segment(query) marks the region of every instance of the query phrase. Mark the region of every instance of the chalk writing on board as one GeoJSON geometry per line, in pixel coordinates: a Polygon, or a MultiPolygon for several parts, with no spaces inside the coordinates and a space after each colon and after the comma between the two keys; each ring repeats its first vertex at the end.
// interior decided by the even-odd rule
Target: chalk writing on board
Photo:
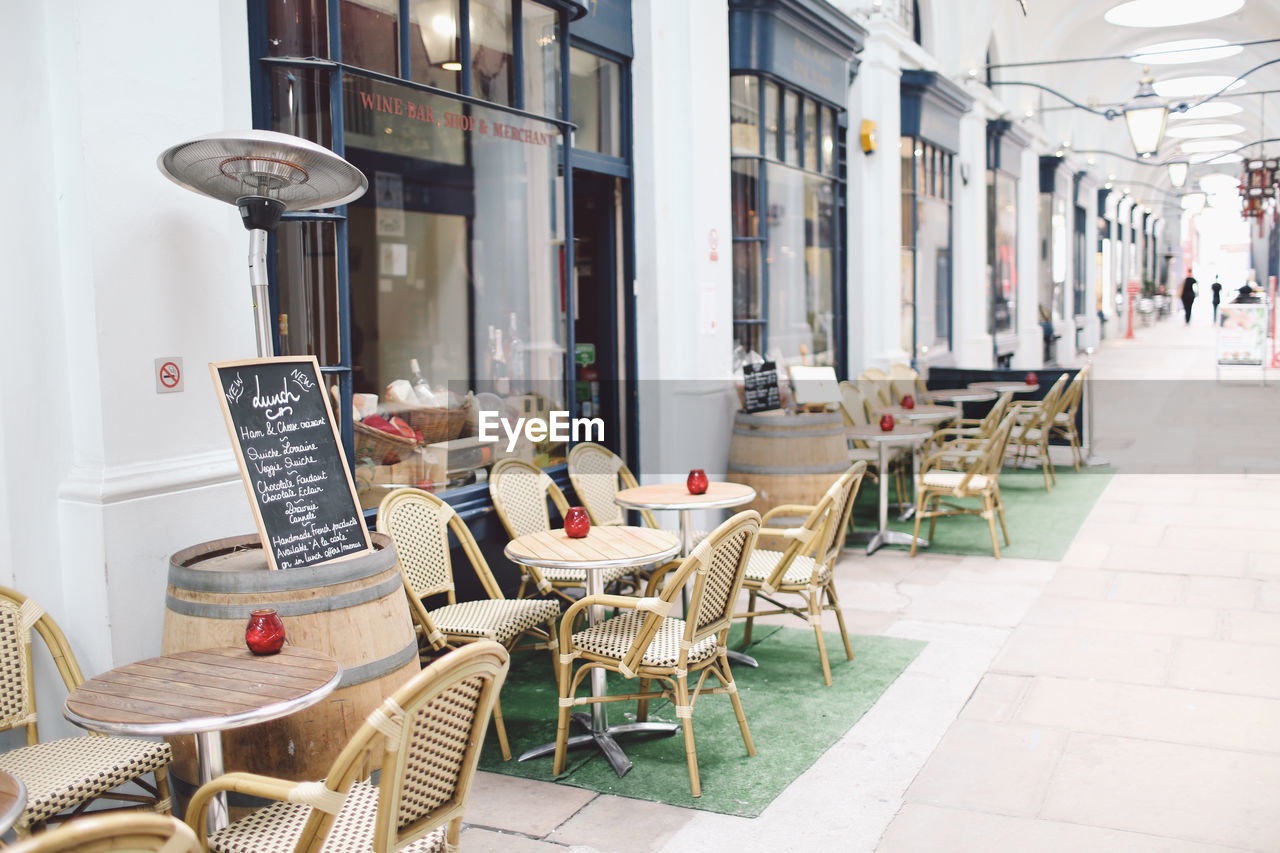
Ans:
{"type": "Polygon", "coordinates": [[[288,357],[213,364],[210,368],[221,394],[221,402],[270,566],[281,569],[298,568],[357,554],[371,548],[362,515],[337,434],[317,363],[313,357],[288,357]]]}
{"type": "Polygon", "coordinates": [[[744,407],[746,412],[753,413],[780,409],[781,405],[776,366],[775,362],[765,362],[761,364],[743,366],[744,378],[744,407]]]}

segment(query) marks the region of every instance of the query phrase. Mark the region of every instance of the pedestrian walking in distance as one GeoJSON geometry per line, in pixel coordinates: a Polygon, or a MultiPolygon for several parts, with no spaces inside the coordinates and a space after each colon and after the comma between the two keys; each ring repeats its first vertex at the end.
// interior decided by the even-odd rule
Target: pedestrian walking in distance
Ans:
{"type": "Polygon", "coordinates": [[[1184,307],[1186,324],[1189,324],[1193,303],[1196,297],[1196,288],[1197,280],[1189,274],[1184,281],[1181,292],[1181,300],[1184,307]]]}
{"type": "Polygon", "coordinates": [[[1215,280],[1211,286],[1212,298],[1213,322],[1217,323],[1218,312],[1221,299],[1221,294],[1222,286],[1216,275],[1215,280]]]}

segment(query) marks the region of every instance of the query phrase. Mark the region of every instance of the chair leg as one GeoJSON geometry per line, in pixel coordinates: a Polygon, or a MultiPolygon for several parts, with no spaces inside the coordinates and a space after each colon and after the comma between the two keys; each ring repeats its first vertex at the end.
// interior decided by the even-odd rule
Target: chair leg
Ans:
{"type": "Polygon", "coordinates": [[[941,492],[930,495],[931,501],[931,505],[929,509],[930,515],[930,525],[928,534],[928,538],[931,539],[935,536],[936,528],[936,523],[938,516],[939,506],[942,496],[941,492]]]}
{"type": "Polygon", "coordinates": [[[990,493],[986,493],[983,497],[983,514],[987,521],[993,546],[994,557],[998,559],[1000,556],[995,526],[995,514],[993,502],[990,493]]]}
{"type": "MultiPolygon", "coordinates": [[[[647,698],[638,700],[636,716],[636,722],[647,722],[647,715],[649,707],[649,700],[647,698]]],[[[646,678],[639,679],[639,692],[643,694],[649,692],[651,683],[651,679],[646,678]]]]}
{"type": "MultiPolygon", "coordinates": [[[[558,775],[564,772],[567,755],[567,744],[571,715],[571,707],[562,703],[558,710],[556,741],[556,749],[554,755],[553,774],[558,775]]],[[[571,663],[557,663],[558,673],[559,698],[562,700],[569,699],[572,670],[571,663]]]]}
{"type": "Polygon", "coordinates": [[[1011,541],[1009,536],[1005,518],[1003,501],[997,485],[994,495],[994,500],[1001,528],[1003,532],[1006,546],[1010,545],[1011,541]]]}
{"type": "Polygon", "coordinates": [[[504,761],[511,761],[511,754],[500,705],[500,699],[495,699],[492,714],[494,728],[498,738],[502,756],[504,761]]]}
{"type": "Polygon", "coordinates": [[[835,613],[837,621],[842,638],[848,660],[853,660],[853,652],[842,611],[840,607],[834,584],[834,579],[828,582],[824,589],[831,606],[835,613]]]}
{"type": "Polygon", "coordinates": [[[157,802],[155,811],[162,814],[172,815],[172,801],[167,767],[160,767],[153,772],[157,793],[157,802]]]}
{"type": "MultiPolygon", "coordinates": [[[[748,616],[746,620],[742,644],[744,648],[750,645],[752,637],[754,620],[754,616],[748,616]]],[[[754,613],[757,606],[757,592],[754,590],[748,590],[748,612],[754,613]]]]}
{"type": "Polygon", "coordinates": [[[922,490],[917,497],[917,506],[915,514],[915,518],[913,536],[911,544],[909,556],[914,557],[916,553],[917,543],[919,536],[921,522],[927,500],[927,491],[922,490]]]}
{"type": "Polygon", "coordinates": [[[729,695],[741,732],[748,756],[754,756],[756,751],[741,702],[733,678],[725,650],[722,647],[720,657],[720,666],[726,676],[720,679],[725,686],[730,688],[729,695]]]}
{"type": "Polygon", "coordinates": [[[821,621],[821,599],[815,595],[807,595],[809,619],[815,633],[825,685],[831,688],[833,684],[821,621]]]}
{"type": "Polygon", "coordinates": [[[678,675],[676,681],[676,710],[682,725],[688,770],[691,788],[691,795],[696,798],[700,797],[701,791],[692,723],[687,679],[687,675],[678,675]]]}

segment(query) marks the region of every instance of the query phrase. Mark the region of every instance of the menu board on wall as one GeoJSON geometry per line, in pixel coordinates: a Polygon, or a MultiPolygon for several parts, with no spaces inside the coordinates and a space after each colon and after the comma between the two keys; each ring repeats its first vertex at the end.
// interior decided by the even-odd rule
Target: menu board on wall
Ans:
{"type": "Polygon", "coordinates": [[[274,569],[298,568],[357,555],[372,548],[317,363],[313,356],[257,359],[210,364],[211,372],[270,567],[274,569]]]}
{"type": "Polygon", "coordinates": [[[760,364],[743,366],[744,380],[744,408],[747,413],[754,413],[780,409],[781,404],[776,365],[773,361],[760,364]]]}

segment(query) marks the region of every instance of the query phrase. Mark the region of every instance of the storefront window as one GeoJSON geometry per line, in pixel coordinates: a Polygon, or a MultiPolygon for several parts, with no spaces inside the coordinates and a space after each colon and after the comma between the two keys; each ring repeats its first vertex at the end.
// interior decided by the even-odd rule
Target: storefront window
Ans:
{"type": "Polygon", "coordinates": [[[596,152],[616,157],[622,157],[621,122],[621,68],[618,63],[577,48],[570,48],[571,99],[571,116],[577,127],[574,143],[576,149],[596,152]]]}
{"type": "Polygon", "coordinates": [[[902,164],[902,228],[903,266],[902,293],[904,346],[914,346],[916,356],[951,348],[952,238],[952,154],[924,141],[904,136],[899,147],[902,164]]]}
{"type": "Polygon", "coordinates": [[[731,77],[730,106],[731,152],[735,154],[755,155],[760,153],[759,107],[759,80],[751,76],[739,75],[731,77]]]}
{"type": "Polygon", "coordinates": [[[1017,286],[1017,178],[997,170],[987,170],[988,258],[992,309],[988,331],[994,333],[1011,333],[1015,328],[1017,286]]]}
{"type": "MultiPolygon", "coordinates": [[[[564,126],[560,121],[562,13],[529,0],[519,4],[521,38],[516,45],[509,0],[469,0],[470,20],[459,22],[459,0],[426,0],[409,4],[408,57],[400,56],[398,3],[388,0],[340,3],[343,63],[401,77],[405,83],[388,82],[349,68],[290,64],[291,53],[262,66],[258,89],[269,101],[271,127],[334,147],[333,123],[341,122],[345,157],[369,177],[370,192],[348,206],[345,220],[305,212],[282,222],[273,242],[280,353],[316,353],[339,395],[338,409],[354,422],[354,465],[361,502],[374,508],[391,487],[414,484],[440,492],[483,481],[490,463],[511,454],[545,467],[564,461],[564,442],[479,443],[476,436],[480,409],[512,417],[544,416],[569,407],[566,392],[568,282],[565,225],[564,126]],[[424,90],[421,84],[462,91],[495,104],[483,106],[424,90]],[[463,28],[469,34],[471,74],[464,81],[458,56],[463,28]],[[331,109],[330,82],[339,77],[342,95],[331,109]],[[545,120],[504,109],[504,105],[547,115],[545,120]],[[387,426],[409,432],[387,442],[387,426]]],[[[315,0],[299,7],[269,0],[267,44],[274,44],[273,26],[306,57],[319,55],[326,5],[315,0]]],[[[616,146],[617,131],[605,129],[603,141],[616,146]]]]}
{"type": "Polygon", "coordinates": [[[759,79],[749,74],[731,78],[731,115],[735,116],[731,139],[734,240],[734,333],[736,346],[786,365],[804,360],[811,364],[835,365],[837,349],[835,286],[838,270],[838,199],[844,185],[819,172],[820,167],[836,175],[836,111],[771,81],[764,81],[765,119],[762,129],[754,122],[747,93],[758,91],[759,79]],[[819,154],[829,141],[830,153],[819,154]]]}
{"type": "Polygon", "coordinates": [[[449,91],[459,91],[462,71],[458,0],[424,0],[410,4],[410,50],[411,80],[449,91]]]}

